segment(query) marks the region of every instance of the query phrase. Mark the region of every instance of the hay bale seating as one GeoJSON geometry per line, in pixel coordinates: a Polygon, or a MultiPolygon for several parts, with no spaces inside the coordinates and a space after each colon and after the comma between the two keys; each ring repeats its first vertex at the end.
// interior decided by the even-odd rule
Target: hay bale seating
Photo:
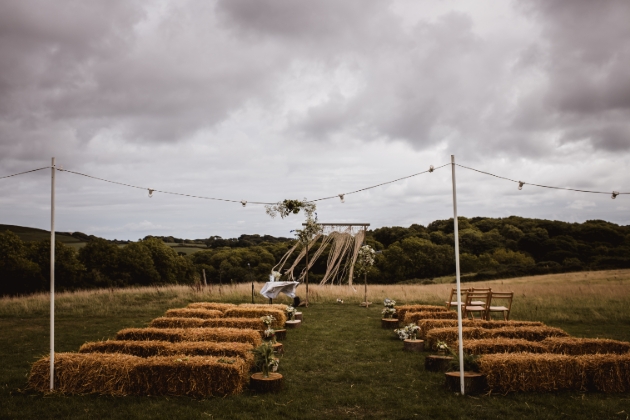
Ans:
{"type": "MultiPolygon", "coordinates": [[[[506,338],[521,339],[532,341],[541,341],[548,337],[565,337],[569,335],[566,332],[558,328],[543,326],[525,326],[521,327],[505,327],[493,329],[489,329],[473,327],[462,327],[462,339],[506,338]]],[[[436,341],[443,341],[452,346],[458,339],[458,327],[448,327],[446,328],[439,328],[431,330],[425,336],[430,348],[435,348],[436,341]]]]}
{"type": "Polygon", "coordinates": [[[457,313],[452,311],[423,311],[419,312],[406,312],[404,318],[397,318],[401,321],[406,325],[412,323],[418,324],[421,320],[428,319],[452,319],[457,320],[457,313]]]}
{"type": "MultiPolygon", "coordinates": [[[[533,326],[544,326],[543,322],[533,321],[494,321],[472,320],[466,319],[462,321],[462,327],[476,327],[488,329],[499,328],[510,326],[512,327],[533,326]]],[[[429,331],[436,328],[457,327],[457,320],[445,320],[427,319],[418,322],[418,325],[421,329],[419,338],[425,339],[428,332],[429,331]]]]}
{"type": "Polygon", "coordinates": [[[223,317],[223,312],[219,310],[213,310],[198,308],[181,308],[177,309],[170,309],[166,311],[165,315],[166,317],[189,318],[203,318],[201,319],[219,318],[223,317]]]}
{"type": "MultiPolygon", "coordinates": [[[[425,343],[425,347],[436,351],[436,345],[438,341],[446,342],[451,348],[458,339],[458,328],[447,327],[445,328],[436,328],[429,331],[426,335],[425,343]]],[[[462,335],[465,340],[486,338],[486,334],[487,330],[481,328],[471,327],[462,327],[462,335]]]]}
{"type": "Polygon", "coordinates": [[[237,306],[240,308],[271,308],[279,310],[286,312],[286,308],[289,306],[285,304],[256,304],[244,303],[237,306]]]}
{"type": "Polygon", "coordinates": [[[571,337],[550,337],[543,340],[541,344],[545,345],[550,353],[573,355],[598,354],[624,354],[630,352],[630,343],[626,342],[608,339],[577,338],[571,337]]]}
{"type": "MultiPolygon", "coordinates": [[[[463,344],[464,353],[476,355],[502,353],[518,353],[522,352],[535,353],[547,353],[547,346],[539,342],[530,341],[522,339],[498,338],[490,338],[488,339],[481,339],[465,340],[463,344]]],[[[458,349],[458,345],[459,339],[453,345],[454,350],[458,349]]]]}
{"type": "Polygon", "coordinates": [[[156,328],[226,328],[247,329],[264,330],[265,326],[259,318],[217,318],[209,319],[187,318],[175,318],[161,317],[155,319],[150,322],[149,326],[156,328]]]}
{"type": "MultiPolygon", "coordinates": [[[[276,319],[272,324],[272,328],[279,329],[283,328],[287,320],[286,315],[284,311],[276,308],[270,308],[270,304],[262,307],[243,307],[231,308],[225,311],[224,316],[227,318],[252,318],[260,321],[260,318],[264,316],[271,315],[276,319]]],[[[264,326],[264,325],[259,329],[265,329],[264,326]]]]}
{"type": "Polygon", "coordinates": [[[394,307],[396,311],[396,315],[399,320],[404,320],[405,313],[412,312],[445,312],[448,310],[443,306],[427,305],[423,305],[417,304],[419,305],[402,305],[394,307]]]}
{"type": "Polygon", "coordinates": [[[561,390],[579,390],[584,389],[584,372],[580,365],[576,363],[575,356],[570,356],[544,353],[540,354],[525,353],[515,354],[492,354],[484,355],[479,358],[480,373],[485,374],[488,387],[491,391],[504,393],[511,392],[547,392],[561,390]]]}
{"type": "Polygon", "coordinates": [[[194,309],[218,310],[222,312],[230,308],[236,307],[238,305],[228,303],[208,302],[195,302],[188,305],[187,308],[194,309]]]}
{"type": "Polygon", "coordinates": [[[131,341],[145,341],[143,340],[176,342],[189,341],[232,342],[249,343],[256,347],[260,345],[262,341],[260,334],[257,330],[251,329],[223,328],[129,328],[121,330],[117,333],[116,340],[131,341]]]}
{"type": "MultiPolygon", "coordinates": [[[[144,358],[125,354],[55,353],[55,388],[57,392],[72,394],[95,394],[121,396],[132,395],[184,395],[201,398],[215,395],[220,396],[233,395],[241,392],[248,377],[248,366],[244,360],[239,358],[224,358],[207,356],[157,357],[144,358]]],[[[35,363],[32,367],[28,382],[30,387],[41,392],[47,392],[49,388],[50,369],[48,357],[44,357],[35,363]]]]}
{"type": "Polygon", "coordinates": [[[191,342],[143,341],[136,341],[106,340],[108,341],[89,342],[82,345],[79,350],[79,353],[119,353],[142,357],[167,356],[181,355],[188,356],[206,356],[229,357],[238,357],[246,361],[251,367],[254,359],[252,351],[254,347],[251,343],[227,342],[209,342],[205,341],[191,342]]]}
{"type": "Polygon", "coordinates": [[[530,392],[546,392],[560,390],[590,390],[604,392],[630,392],[630,354],[619,354],[573,355],[520,353],[521,354],[496,354],[484,355],[479,358],[480,372],[486,376],[488,386],[491,390],[504,393],[521,391],[530,392]]]}

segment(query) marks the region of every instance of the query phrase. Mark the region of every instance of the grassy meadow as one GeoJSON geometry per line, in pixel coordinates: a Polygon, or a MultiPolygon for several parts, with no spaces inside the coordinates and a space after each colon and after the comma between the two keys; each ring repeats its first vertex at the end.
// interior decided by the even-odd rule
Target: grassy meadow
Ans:
{"type": "MultiPolygon", "coordinates": [[[[0,418],[96,418],[148,418],[271,419],[284,418],[317,419],[327,418],[394,419],[429,418],[443,419],[464,418],[576,418],[629,419],[630,395],[569,392],[472,396],[461,396],[445,390],[443,374],[424,372],[424,356],[429,353],[415,354],[403,352],[401,343],[393,333],[380,328],[382,301],[387,296],[401,303],[443,304],[453,284],[369,286],[367,299],[375,303],[368,309],[357,306],[363,299],[363,286],[310,286],[310,307],[302,309],[305,318],[302,327],[288,332],[280,371],[285,377],[285,390],[278,394],[254,394],[249,391],[233,397],[198,400],[185,397],[108,397],[92,395],[43,395],[27,389],[26,378],[32,363],[48,352],[49,298],[46,294],[0,299],[0,418]],[[345,299],[343,305],[335,303],[337,298],[345,299]]],[[[512,319],[543,321],[549,325],[562,328],[574,336],[609,338],[630,341],[630,269],[553,275],[474,283],[475,288],[487,285],[498,291],[515,291],[512,319]]],[[[210,300],[238,303],[251,301],[251,284],[209,287],[200,293],[189,287],[144,288],[69,293],[56,295],[56,352],[76,351],[83,342],[112,338],[118,330],[128,327],[141,327],[170,308],[185,307],[189,302],[210,300]]],[[[304,299],[304,286],[300,286],[297,293],[304,299]]],[[[256,301],[262,303],[267,300],[257,295],[256,301]]],[[[276,300],[289,304],[289,298],[276,300]]]]}

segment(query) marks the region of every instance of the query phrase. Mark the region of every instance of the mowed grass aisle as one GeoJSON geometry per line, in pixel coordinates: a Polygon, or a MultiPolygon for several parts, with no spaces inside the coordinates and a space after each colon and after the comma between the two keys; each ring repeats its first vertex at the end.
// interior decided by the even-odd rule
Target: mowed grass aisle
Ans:
{"type": "MultiPolygon", "coordinates": [[[[464,397],[445,391],[443,374],[424,372],[424,354],[404,353],[401,342],[392,333],[380,327],[380,301],[368,310],[353,303],[337,304],[330,300],[317,302],[303,309],[304,321],[301,328],[289,331],[284,344],[286,352],[280,364],[280,372],[286,377],[285,390],[278,394],[254,394],[248,391],[238,396],[200,400],[183,397],[128,397],[45,395],[25,390],[30,364],[48,352],[48,314],[36,303],[18,308],[5,305],[0,309],[0,418],[57,419],[70,418],[101,419],[114,418],[277,419],[281,418],[318,419],[326,418],[397,419],[424,418],[447,419],[526,418],[537,419],[570,417],[579,419],[602,418],[626,419],[630,409],[630,395],[565,392],[545,394],[519,394],[464,397]]],[[[193,293],[154,292],[88,296],[72,305],[61,302],[57,317],[57,351],[76,351],[83,342],[112,338],[118,330],[128,327],[141,327],[170,308],[187,306],[193,293]]],[[[625,318],[614,322],[603,322],[587,317],[583,322],[549,323],[577,335],[630,340],[630,328],[625,318]]],[[[623,298],[618,309],[627,308],[627,298],[623,298]]],[[[222,299],[237,302],[233,296],[222,295],[222,299]]]]}

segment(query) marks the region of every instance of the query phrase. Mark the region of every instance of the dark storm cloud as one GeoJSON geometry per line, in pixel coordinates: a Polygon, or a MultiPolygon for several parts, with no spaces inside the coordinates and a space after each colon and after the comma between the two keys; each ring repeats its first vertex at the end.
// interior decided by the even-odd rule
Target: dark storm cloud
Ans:
{"type": "Polygon", "coordinates": [[[588,140],[595,148],[613,151],[630,149],[630,72],[630,2],[609,0],[595,2],[583,0],[569,2],[547,1],[534,1],[526,8],[533,18],[540,21],[544,38],[548,49],[548,56],[544,68],[550,84],[544,95],[545,104],[558,123],[555,128],[564,131],[564,141],[588,140]]]}

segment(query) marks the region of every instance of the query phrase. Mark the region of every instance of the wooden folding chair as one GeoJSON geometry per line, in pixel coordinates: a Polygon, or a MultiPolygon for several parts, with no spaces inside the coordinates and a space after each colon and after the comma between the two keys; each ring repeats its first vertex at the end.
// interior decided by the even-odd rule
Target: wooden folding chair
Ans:
{"type": "MultiPolygon", "coordinates": [[[[457,307],[457,289],[452,287],[448,301],[445,301],[447,310],[449,310],[453,307],[457,307]]],[[[465,305],[468,291],[467,289],[461,289],[460,294],[461,292],[461,299],[462,305],[465,305]]]]}
{"type": "Polygon", "coordinates": [[[473,312],[479,312],[481,319],[487,319],[487,314],[488,308],[490,304],[491,296],[492,292],[488,291],[482,292],[474,291],[469,291],[467,294],[466,304],[464,308],[464,317],[468,317],[470,314],[470,318],[474,319],[473,312]]]}
{"type": "Polygon", "coordinates": [[[509,316],[514,293],[512,292],[491,292],[490,304],[487,311],[487,320],[491,320],[491,312],[502,312],[504,317],[505,321],[509,320],[509,316]],[[493,306],[497,300],[505,305],[499,305],[493,306]]]}

